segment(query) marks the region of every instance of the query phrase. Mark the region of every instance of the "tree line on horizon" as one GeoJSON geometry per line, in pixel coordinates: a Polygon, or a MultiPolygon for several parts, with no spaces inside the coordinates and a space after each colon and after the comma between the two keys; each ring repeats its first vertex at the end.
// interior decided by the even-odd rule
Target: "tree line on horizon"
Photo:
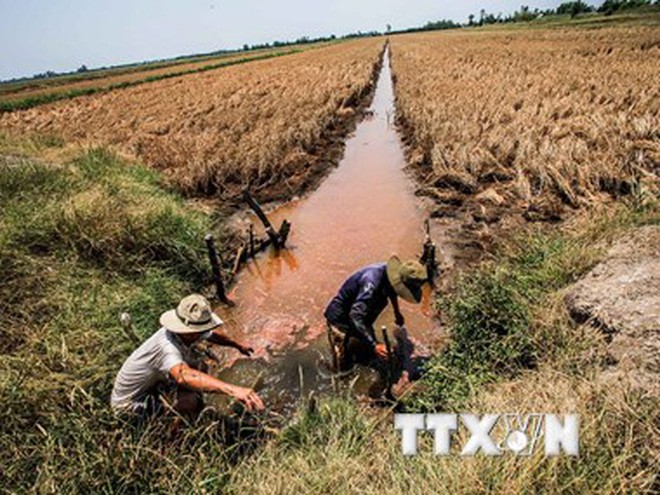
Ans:
{"type": "Polygon", "coordinates": [[[606,15],[611,15],[615,12],[629,10],[652,5],[660,5],[660,0],[605,0],[600,6],[596,7],[589,4],[582,0],[562,2],[556,9],[530,9],[529,6],[522,5],[520,9],[505,17],[502,13],[496,15],[492,13],[487,13],[485,9],[481,9],[479,15],[469,14],[466,26],[479,26],[489,24],[519,22],[527,22],[542,17],[558,15],[569,15],[573,18],[580,14],[593,13],[600,13],[606,15]]]}
{"type": "Polygon", "coordinates": [[[223,49],[208,53],[199,53],[179,56],[169,59],[165,59],[89,69],[84,64],[75,71],[67,72],[56,72],[51,70],[28,77],[16,78],[0,82],[16,82],[16,81],[45,79],[78,73],[152,64],[157,63],[197,57],[229,54],[239,52],[317,43],[366,37],[380,36],[384,34],[395,34],[471,27],[502,23],[528,22],[538,18],[556,15],[569,15],[573,18],[581,14],[592,13],[600,13],[606,15],[611,15],[616,12],[640,8],[655,5],[660,5],[660,0],[605,0],[600,6],[595,7],[582,0],[562,2],[556,9],[531,9],[526,5],[521,5],[520,9],[509,15],[488,13],[485,9],[481,9],[478,15],[474,14],[469,15],[466,23],[461,23],[446,19],[428,22],[424,25],[405,29],[395,30],[388,24],[384,32],[375,30],[363,32],[359,31],[339,36],[332,34],[328,36],[314,37],[303,36],[293,40],[276,41],[259,44],[244,44],[241,49],[223,49]]]}
{"type": "Polygon", "coordinates": [[[276,41],[272,43],[249,45],[243,45],[243,50],[251,50],[272,48],[300,44],[326,42],[334,40],[376,36],[380,36],[384,34],[391,34],[461,28],[500,23],[528,22],[540,17],[568,14],[572,17],[585,13],[600,13],[606,15],[610,15],[618,11],[623,11],[653,5],[660,5],[660,0],[605,0],[599,7],[595,7],[582,0],[562,2],[556,9],[531,9],[526,5],[522,5],[520,9],[508,15],[488,13],[482,8],[478,17],[474,14],[470,14],[466,23],[461,23],[446,19],[428,22],[424,25],[405,29],[395,30],[388,24],[385,31],[381,32],[376,30],[364,32],[360,31],[338,37],[333,34],[329,36],[312,38],[302,37],[292,41],[276,41]]]}

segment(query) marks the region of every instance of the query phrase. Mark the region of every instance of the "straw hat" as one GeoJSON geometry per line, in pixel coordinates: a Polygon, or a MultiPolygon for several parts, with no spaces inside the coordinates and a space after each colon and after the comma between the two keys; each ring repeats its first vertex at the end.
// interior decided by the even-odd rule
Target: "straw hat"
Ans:
{"type": "Polygon", "coordinates": [[[403,262],[394,254],[388,261],[387,266],[387,273],[388,279],[398,296],[411,303],[420,303],[422,295],[421,287],[428,279],[427,272],[424,266],[416,260],[410,260],[403,262]]]}
{"type": "Polygon", "coordinates": [[[168,330],[177,334],[184,334],[201,333],[216,328],[224,323],[217,315],[212,312],[209,301],[203,296],[197,294],[193,294],[183,298],[176,309],[170,310],[162,314],[160,318],[160,324],[168,330]]]}

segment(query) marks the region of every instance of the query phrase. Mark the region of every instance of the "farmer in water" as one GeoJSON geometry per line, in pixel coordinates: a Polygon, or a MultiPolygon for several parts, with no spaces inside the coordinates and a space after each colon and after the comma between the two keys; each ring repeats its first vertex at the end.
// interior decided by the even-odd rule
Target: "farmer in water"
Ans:
{"type": "Polygon", "coordinates": [[[185,297],[175,309],[163,313],[160,318],[161,328],[127,358],[116,377],[111,399],[112,408],[116,411],[131,411],[143,417],[162,413],[166,401],[175,412],[184,415],[197,415],[203,407],[202,392],[226,394],[237,399],[249,410],[260,410],[264,408],[261,398],[251,389],[226,383],[194,368],[195,358],[191,346],[201,340],[220,345],[233,347],[246,356],[254,352],[252,348],[235,341],[219,330],[222,320],[212,312],[209,302],[202,296],[194,294],[185,297]]]}
{"type": "Polygon", "coordinates": [[[340,364],[344,369],[352,367],[352,348],[362,348],[355,353],[384,359],[388,357],[385,345],[376,341],[373,324],[390,300],[393,307],[396,325],[403,326],[405,321],[398,304],[398,296],[411,303],[420,303],[422,294],[422,286],[428,279],[426,270],[419,262],[412,260],[403,262],[396,256],[392,256],[387,263],[378,263],[366,266],[351,275],[344,283],[337,294],[331,301],[324,313],[330,327],[338,330],[343,340],[339,350],[340,364]]]}

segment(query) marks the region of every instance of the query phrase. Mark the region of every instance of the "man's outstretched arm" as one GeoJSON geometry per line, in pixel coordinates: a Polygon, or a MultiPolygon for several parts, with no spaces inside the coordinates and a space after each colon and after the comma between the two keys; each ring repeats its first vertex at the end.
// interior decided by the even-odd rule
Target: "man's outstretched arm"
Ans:
{"type": "Polygon", "coordinates": [[[365,282],[362,286],[358,295],[350,310],[349,315],[352,324],[362,341],[371,347],[376,355],[383,359],[387,359],[388,355],[384,344],[377,343],[372,333],[370,325],[367,325],[366,320],[370,305],[373,304],[373,300],[375,289],[375,285],[371,282],[365,282]]]}
{"type": "Polygon", "coordinates": [[[230,384],[216,378],[193,368],[184,363],[179,363],[171,368],[169,372],[178,385],[193,390],[201,392],[218,393],[222,393],[235,398],[246,406],[247,410],[264,410],[264,405],[260,397],[251,389],[230,384]]]}
{"type": "Polygon", "coordinates": [[[223,346],[232,347],[236,349],[244,355],[249,356],[254,352],[254,349],[248,345],[239,342],[225,334],[224,332],[217,328],[213,330],[211,336],[206,340],[210,343],[223,346]]]}

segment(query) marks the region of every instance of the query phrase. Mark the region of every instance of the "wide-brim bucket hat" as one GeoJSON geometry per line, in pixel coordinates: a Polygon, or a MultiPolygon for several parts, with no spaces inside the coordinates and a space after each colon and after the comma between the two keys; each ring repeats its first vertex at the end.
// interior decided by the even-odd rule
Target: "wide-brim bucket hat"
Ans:
{"type": "Polygon", "coordinates": [[[209,301],[203,296],[196,294],[192,294],[182,299],[177,308],[167,311],[160,316],[160,324],[168,330],[177,334],[188,334],[205,332],[221,326],[224,322],[212,310],[209,301]]]}
{"type": "Polygon", "coordinates": [[[410,260],[403,262],[394,254],[388,261],[386,270],[389,281],[398,296],[407,301],[413,303],[420,303],[422,296],[422,286],[428,279],[427,272],[424,266],[416,260],[410,260]]]}

